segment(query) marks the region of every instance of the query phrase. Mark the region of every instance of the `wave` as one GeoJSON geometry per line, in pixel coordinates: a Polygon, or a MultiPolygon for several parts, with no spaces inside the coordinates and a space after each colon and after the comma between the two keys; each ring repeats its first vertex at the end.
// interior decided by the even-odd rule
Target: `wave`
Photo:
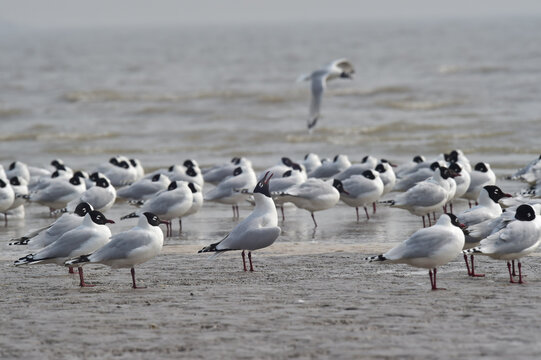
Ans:
{"type": "Polygon", "coordinates": [[[378,102],[378,105],[388,108],[400,110],[419,111],[423,111],[434,110],[462,105],[462,101],[455,100],[435,102],[436,101],[429,101],[407,100],[389,100],[378,102]]]}
{"type": "Polygon", "coordinates": [[[492,65],[467,66],[445,64],[444,65],[440,65],[438,69],[438,73],[443,74],[468,73],[473,73],[486,74],[498,72],[504,72],[509,71],[509,68],[504,66],[492,65]]]}
{"type": "Polygon", "coordinates": [[[0,108],[0,118],[6,118],[15,117],[23,114],[25,110],[17,108],[0,108]]]}

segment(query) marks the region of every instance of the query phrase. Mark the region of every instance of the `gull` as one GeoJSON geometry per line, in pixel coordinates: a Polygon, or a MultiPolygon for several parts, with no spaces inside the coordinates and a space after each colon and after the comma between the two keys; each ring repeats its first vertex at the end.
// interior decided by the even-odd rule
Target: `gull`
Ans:
{"type": "Polygon", "coordinates": [[[230,176],[237,167],[252,167],[251,161],[246,158],[242,157],[233,157],[230,162],[212,167],[203,171],[203,177],[205,182],[210,183],[214,185],[218,184],[225,179],[230,176]]]}
{"type": "Polygon", "coordinates": [[[318,226],[314,216],[314,212],[329,209],[335,206],[338,202],[340,198],[340,193],[346,192],[341,181],[335,178],[332,183],[320,179],[310,178],[308,180],[300,184],[292,186],[278,196],[282,197],[281,201],[286,202],[291,202],[296,206],[310,212],[315,226],[316,228],[318,226]]]}
{"type": "Polygon", "coordinates": [[[15,161],[10,164],[6,173],[7,178],[11,178],[15,176],[18,176],[22,178],[28,182],[30,181],[30,173],[27,164],[24,163],[19,161],[15,161]]]}
{"type": "MultiPolygon", "coordinates": [[[[457,199],[462,197],[466,192],[469,187],[471,180],[469,172],[463,169],[463,167],[457,162],[449,164],[449,169],[460,175],[460,176],[454,178],[456,185],[455,195],[454,195],[453,199],[457,199]]],[[[451,210],[452,212],[452,207],[451,210]]]]}
{"type": "Polygon", "coordinates": [[[416,267],[429,269],[429,274],[432,290],[438,290],[442,289],[437,287],[436,280],[437,267],[446,264],[458,256],[462,250],[464,243],[464,235],[462,226],[454,215],[445,213],[441,215],[435,225],[430,227],[421,229],[412,234],[407,240],[383,254],[371,257],[365,258],[371,262],[375,261],[407,264],[416,267]]]}
{"type": "Polygon", "coordinates": [[[250,265],[250,271],[254,271],[251,256],[251,252],[272,245],[280,234],[281,230],[277,225],[277,214],[276,207],[270,194],[268,184],[273,175],[267,173],[256,185],[253,191],[253,195],[255,202],[255,207],[251,214],[243,220],[224,238],[220,241],[203,248],[197,253],[208,252],[216,252],[217,255],[227,251],[238,250],[242,250],[242,255],[244,271],[247,271],[245,256],[245,251],[248,251],[248,257],[250,265]]]}
{"type": "Polygon", "coordinates": [[[460,149],[455,149],[457,150],[453,150],[448,154],[444,154],[444,160],[450,164],[456,163],[460,163],[463,168],[469,173],[472,171],[471,165],[469,160],[460,149]]]}
{"type": "Polygon", "coordinates": [[[283,205],[285,201],[279,195],[284,192],[291,187],[302,183],[306,180],[305,175],[299,171],[288,170],[280,177],[273,178],[272,181],[269,181],[269,190],[271,194],[276,205],[280,207],[282,215],[282,220],[285,221],[285,217],[283,205]]]}
{"type": "Polygon", "coordinates": [[[496,177],[489,164],[484,162],[479,162],[474,166],[474,170],[470,174],[471,179],[470,184],[467,191],[462,197],[468,200],[471,208],[471,201],[476,201],[483,186],[488,185],[496,185],[496,177]]]}
{"type": "MultiPolygon", "coordinates": [[[[105,225],[108,223],[114,223],[114,221],[107,219],[101,212],[93,210],[86,214],[81,225],[65,233],[55,241],[36,253],[27,255],[14,262],[16,266],[25,264],[54,263],[61,265],[68,259],[90,253],[98,249],[108,242],[111,236],[111,230],[105,225]]],[[[90,286],[85,283],[82,268],[79,267],[80,287],[90,286]]]]}
{"type": "Polygon", "coordinates": [[[376,165],[375,170],[380,173],[380,177],[383,183],[384,187],[382,196],[392,191],[396,183],[396,175],[393,169],[393,165],[382,158],[381,162],[376,165]]]}
{"type": "Polygon", "coordinates": [[[93,210],[91,206],[87,203],[79,203],[73,213],[65,213],[54,222],[46,227],[35,230],[28,234],[20,238],[12,239],[12,242],[8,245],[27,245],[31,249],[39,249],[47,246],[56,240],[65,233],[81,225],[86,214],[93,210]]]}
{"type": "Polygon", "coordinates": [[[531,161],[523,168],[518,170],[512,175],[510,177],[511,180],[520,180],[528,182],[530,185],[534,185],[541,177],[541,155],[531,161]]]}
{"type": "Polygon", "coordinates": [[[362,159],[361,163],[357,164],[353,164],[348,167],[332,177],[337,179],[342,180],[346,179],[354,175],[362,175],[363,171],[375,169],[379,161],[374,157],[367,155],[362,159]]]}
{"type": "Polygon", "coordinates": [[[418,183],[423,181],[431,177],[434,173],[440,166],[444,166],[444,162],[435,161],[429,164],[427,163],[419,163],[423,166],[419,166],[415,169],[406,174],[401,176],[396,183],[393,189],[395,191],[407,191],[418,183]]]}
{"type": "Polygon", "coordinates": [[[305,173],[300,165],[300,164],[294,162],[288,157],[282,157],[277,165],[271,166],[273,167],[268,168],[259,174],[258,179],[262,178],[264,174],[269,172],[273,174],[277,178],[281,178],[285,172],[291,170],[295,170],[301,172],[304,176],[306,180],[306,173],[305,173]]]}
{"type": "MultiPolygon", "coordinates": [[[[120,219],[123,220],[129,218],[138,217],[145,212],[149,212],[155,214],[162,220],[170,220],[182,218],[191,208],[193,204],[193,189],[195,189],[193,183],[189,183],[184,181],[172,181],[169,186],[168,189],[159,193],[154,197],[144,203],[140,209],[136,211],[121,217],[120,219]]],[[[169,222],[165,222],[167,229],[167,235],[168,237],[172,236],[172,224],[169,222]]]]}
{"type": "Polygon", "coordinates": [[[298,80],[311,81],[311,92],[312,94],[309,111],[309,117],[307,125],[310,131],[316,124],[320,116],[320,110],[323,92],[325,91],[327,81],[337,78],[341,78],[352,79],[355,71],[352,64],[346,59],[338,59],[326,65],[321,69],[314,71],[309,75],[301,76],[298,80]]]}
{"type": "Polygon", "coordinates": [[[104,212],[112,207],[116,199],[116,190],[105,177],[100,177],[95,183],[95,185],[81,193],[77,198],[69,202],[66,207],[68,211],[73,211],[78,204],[82,202],[85,202],[90,204],[94,210],[104,212]]]}
{"type": "Polygon", "coordinates": [[[417,170],[421,167],[428,167],[429,164],[426,163],[426,160],[424,156],[420,155],[415,155],[411,161],[398,165],[396,170],[395,171],[397,178],[401,178],[408,174],[417,170]]]}
{"type": "Polygon", "coordinates": [[[9,181],[14,193],[14,197],[13,201],[11,205],[7,210],[6,214],[5,221],[7,221],[7,212],[9,212],[10,217],[13,217],[12,209],[13,210],[20,208],[22,217],[24,218],[24,204],[27,200],[24,198],[28,196],[28,189],[27,182],[24,178],[17,176],[13,176],[9,181]]]}
{"type": "Polygon", "coordinates": [[[537,216],[533,207],[524,203],[517,208],[515,216],[515,220],[510,222],[506,227],[499,231],[482,240],[479,246],[465,251],[465,254],[472,253],[487,255],[494,259],[501,260],[506,260],[510,278],[510,282],[514,283],[510,260],[518,260],[519,279],[518,284],[523,284],[520,258],[521,258],[535,251],[541,242],[541,218],[537,216]]]}
{"type": "Polygon", "coordinates": [[[231,176],[225,179],[221,182],[213,189],[207,192],[204,196],[204,201],[210,201],[232,205],[234,218],[238,218],[239,216],[238,204],[249,196],[246,192],[250,189],[253,189],[257,182],[256,174],[251,167],[240,166],[235,168],[231,176]]]}
{"type": "Polygon", "coordinates": [[[431,224],[430,213],[434,212],[442,208],[448,199],[449,191],[449,184],[447,180],[451,175],[449,171],[446,167],[441,166],[438,170],[434,171],[434,175],[424,181],[418,183],[414,186],[404,193],[398,195],[395,200],[390,200],[391,206],[408,210],[411,213],[418,216],[422,216],[424,228],[426,225],[424,215],[428,216],[429,225],[431,224]]]}
{"type": "Polygon", "coordinates": [[[138,180],[132,184],[128,186],[121,188],[116,191],[118,197],[123,198],[128,200],[139,201],[144,201],[149,199],[159,192],[167,189],[171,181],[165,174],[157,174],[153,175],[150,179],[145,177],[138,180]]]}
{"type": "Polygon", "coordinates": [[[102,173],[110,180],[111,184],[115,187],[119,187],[127,185],[137,181],[141,171],[133,167],[129,159],[124,156],[117,156],[110,159],[109,162],[100,164],[95,170],[94,172],[102,173]]]}
{"type": "Polygon", "coordinates": [[[131,268],[132,284],[132,289],[143,288],[136,285],[135,275],[135,271],[134,267],[151,259],[158,255],[161,251],[164,239],[162,230],[158,227],[163,221],[157,216],[150,212],[144,212],[139,218],[138,225],[126,231],[118,233],[111,237],[110,241],[94,252],[65,262],[65,266],[79,266],[80,275],[83,265],[94,263],[104,264],[113,268],[131,268]]]}
{"type": "Polygon", "coordinates": [[[36,202],[49,207],[52,210],[65,208],[70,201],[78,197],[80,194],[86,190],[85,183],[81,181],[80,177],[75,175],[68,179],[58,177],[49,182],[47,186],[29,194],[28,199],[33,202],[36,202]]]}
{"type": "MultiPolygon", "coordinates": [[[[10,183],[6,180],[0,179],[0,213],[6,213],[11,207],[15,199],[15,193],[10,183]]],[[[7,226],[8,220],[5,214],[5,226],[7,226]]]]}
{"type": "Polygon", "coordinates": [[[320,159],[318,155],[314,153],[307,153],[304,157],[302,164],[304,167],[307,174],[311,172],[321,165],[322,164],[320,159]]]}
{"type": "Polygon", "coordinates": [[[360,175],[354,175],[342,181],[343,187],[346,192],[342,192],[340,195],[340,199],[349,206],[356,207],[357,222],[359,222],[359,208],[360,206],[364,207],[367,219],[369,221],[369,216],[367,206],[374,203],[383,195],[384,185],[379,173],[374,170],[366,170],[360,175]]]}
{"type": "Polygon", "coordinates": [[[330,178],[338,174],[351,166],[351,162],[349,160],[347,155],[341,154],[337,154],[334,158],[332,162],[328,161],[322,162],[321,166],[318,167],[308,174],[308,178],[323,178],[325,179],[330,178]]]}
{"type": "MultiPolygon", "coordinates": [[[[511,197],[511,195],[503,192],[500,188],[494,185],[486,185],[481,191],[478,200],[478,205],[466,210],[460,214],[458,216],[459,221],[468,227],[479,224],[488,220],[494,219],[498,217],[502,214],[502,209],[499,203],[499,201],[505,197],[511,197]]],[[[481,277],[485,274],[476,274],[474,264],[474,254],[470,255],[471,263],[471,271],[468,262],[467,254],[464,254],[464,258],[468,271],[468,275],[474,277],[481,277]]],[[[469,249],[478,245],[481,239],[469,235],[469,232],[466,236],[464,249],[469,249]]]]}

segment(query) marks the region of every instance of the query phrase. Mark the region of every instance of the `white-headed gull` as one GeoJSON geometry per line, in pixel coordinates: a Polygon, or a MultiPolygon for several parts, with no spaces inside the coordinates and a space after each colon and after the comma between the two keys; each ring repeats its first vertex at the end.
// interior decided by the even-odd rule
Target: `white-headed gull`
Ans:
{"type": "Polygon", "coordinates": [[[309,130],[315,126],[320,116],[320,110],[323,93],[326,88],[327,81],[337,78],[341,78],[352,79],[355,71],[353,66],[347,59],[338,59],[326,65],[322,68],[313,72],[309,75],[301,77],[299,80],[311,81],[311,93],[312,93],[309,112],[309,117],[307,125],[309,130]]]}
{"type": "Polygon", "coordinates": [[[436,282],[436,268],[448,263],[457,257],[461,253],[464,243],[464,234],[461,225],[453,214],[442,214],[434,226],[418,230],[402,243],[383,254],[376,256],[366,258],[364,260],[407,264],[416,267],[429,269],[429,273],[432,290],[438,290],[436,282]]]}
{"type": "Polygon", "coordinates": [[[238,204],[243,200],[247,199],[248,195],[246,192],[253,188],[257,183],[256,175],[251,167],[240,166],[235,168],[231,176],[225,179],[221,182],[213,189],[207,192],[204,196],[204,201],[209,201],[232,205],[234,218],[239,218],[238,204]]]}
{"type": "Polygon", "coordinates": [[[218,254],[228,251],[235,250],[242,250],[242,255],[244,271],[247,271],[245,259],[245,251],[248,251],[248,257],[250,265],[250,271],[254,271],[251,258],[251,252],[272,245],[280,234],[281,230],[277,225],[277,213],[275,204],[271,197],[269,190],[268,183],[273,174],[266,174],[256,185],[253,191],[255,203],[255,207],[251,214],[243,220],[223,239],[219,242],[210,245],[200,250],[199,253],[206,252],[215,252],[218,254]]]}
{"type": "Polygon", "coordinates": [[[367,206],[368,206],[376,202],[383,195],[384,185],[380,177],[380,173],[374,170],[366,170],[360,175],[354,175],[342,181],[343,187],[346,192],[342,192],[340,195],[340,199],[348,205],[356,208],[357,223],[359,220],[359,207],[363,206],[368,221],[369,217],[367,206]]]}
{"type": "Polygon", "coordinates": [[[134,267],[151,259],[158,255],[162,250],[164,237],[162,231],[159,227],[159,223],[163,223],[156,214],[145,212],[139,218],[138,225],[126,231],[116,234],[111,237],[111,241],[101,247],[91,254],[83,255],[77,258],[65,262],[65,266],[79,266],[80,274],[83,265],[94,263],[104,264],[113,268],[131,268],[132,286],[134,289],[139,288],[136,284],[134,267]]]}
{"type": "MultiPolygon", "coordinates": [[[[458,215],[457,216],[460,222],[469,227],[499,217],[502,213],[502,209],[499,203],[499,201],[505,197],[511,197],[511,195],[503,192],[500,188],[494,185],[485,185],[481,191],[477,201],[478,205],[466,210],[458,215]]],[[[468,271],[468,275],[474,277],[481,277],[485,274],[475,274],[474,255],[471,253],[471,270],[468,261],[467,255],[464,254],[464,257],[468,271]]],[[[464,250],[477,246],[482,238],[472,237],[468,233],[465,240],[464,250]]]]}
{"type": "Polygon", "coordinates": [[[510,222],[505,228],[497,232],[482,240],[479,246],[465,251],[465,254],[472,253],[487,255],[494,259],[502,260],[506,260],[510,278],[510,283],[514,283],[510,260],[518,260],[519,279],[518,283],[523,284],[520,259],[536,250],[541,242],[541,217],[537,215],[533,207],[524,203],[518,207],[515,214],[515,220],[510,222]]]}
{"type": "Polygon", "coordinates": [[[469,201],[471,207],[471,201],[476,201],[482,188],[486,185],[496,185],[496,177],[489,164],[484,162],[480,162],[475,165],[473,170],[470,174],[471,180],[467,192],[462,196],[469,201]]]}
{"type": "MultiPolygon", "coordinates": [[[[107,219],[101,212],[93,210],[85,216],[81,225],[65,233],[55,241],[46,247],[36,253],[27,255],[16,261],[14,265],[55,263],[62,266],[66,260],[93,252],[101,247],[109,241],[111,236],[111,230],[105,225],[108,223],[114,223],[114,221],[107,219]]],[[[88,286],[84,281],[83,273],[81,268],[79,268],[80,284],[81,287],[88,286]]]]}
{"type": "MultiPolygon", "coordinates": [[[[155,214],[163,220],[181,219],[191,208],[193,204],[193,183],[189,183],[184,181],[172,181],[167,190],[159,193],[151,199],[145,202],[141,208],[136,211],[121,217],[121,220],[139,216],[143,213],[148,212],[155,214]]],[[[172,236],[172,224],[167,221],[167,236],[172,236]]],[[[181,227],[178,233],[182,231],[181,227]]],[[[180,227],[183,225],[180,222],[180,227]]]]}
{"type": "Polygon", "coordinates": [[[65,233],[81,225],[86,214],[93,210],[91,206],[87,203],[79,203],[73,213],[64,213],[54,222],[46,227],[35,230],[30,233],[23,236],[23,237],[12,239],[12,242],[8,245],[27,245],[31,249],[39,249],[47,246],[56,240],[65,233]]]}
{"type": "Polygon", "coordinates": [[[314,216],[314,212],[329,209],[335,206],[338,202],[340,198],[340,193],[345,192],[342,182],[336,179],[331,182],[315,178],[309,178],[308,180],[300,184],[292,186],[283,193],[280,194],[281,200],[285,202],[290,202],[299,208],[309,211],[313,220],[315,227],[317,227],[317,223],[314,216]]]}
{"type": "Polygon", "coordinates": [[[510,179],[515,180],[520,180],[528,182],[531,185],[536,184],[537,180],[541,179],[541,155],[531,161],[523,168],[518,170],[512,175],[511,175],[510,179]]]}
{"type": "Polygon", "coordinates": [[[157,173],[150,178],[145,177],[138,180],[132,184],[128,186],[121,188],[116,192],[118,197],[121,198],[134,201],[144,201],[149,199],[156,195],[157,193],[166,189],[169,185],[171,181],[168,177],[164,174],[157,173]]]}

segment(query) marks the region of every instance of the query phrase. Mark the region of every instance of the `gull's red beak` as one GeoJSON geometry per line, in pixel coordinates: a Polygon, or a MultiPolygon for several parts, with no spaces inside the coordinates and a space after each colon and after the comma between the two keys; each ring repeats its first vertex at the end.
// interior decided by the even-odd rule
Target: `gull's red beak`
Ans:
{"type": "Polygon", "coordinates": [[[269,175],[269,170],[264,176],[262,180],[262,181],[264,184],[268,184],[273,175],[273,174],[272,172],[268,178],[267,179],[267,175],[269,175]]]}
{"type": "Polygon", "coordinates": [[[107,218],[106,223],[110,223],[112,224],[116,223],[112,220],[108,219],[107,218]]]}

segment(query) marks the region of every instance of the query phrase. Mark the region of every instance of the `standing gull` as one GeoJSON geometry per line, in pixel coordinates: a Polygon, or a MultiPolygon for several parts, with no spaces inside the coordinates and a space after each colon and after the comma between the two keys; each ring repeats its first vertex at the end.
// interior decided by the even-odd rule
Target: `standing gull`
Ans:
{"type": "Polygon", "coordinates": [[[248,257],[250,265],[250,271],[254,271],[251,258],[251,252],[255,250],[267,247],[273,244],[280,234],[281,230],[277,225],[277,213],[275,204],[270,195],[268,183],[272,176],[267,174],[257,184],[253,192],[255,203],[255,207],[251,214],[242,221],[223,239],[219,242],[215,243],[203,248],[198,252],[215,252],[219,254],[226,251],[237,250],[242,250],[242,255],[244,271],[247,271],[245,256],[245,251],[248,251],[248,257]]]}

